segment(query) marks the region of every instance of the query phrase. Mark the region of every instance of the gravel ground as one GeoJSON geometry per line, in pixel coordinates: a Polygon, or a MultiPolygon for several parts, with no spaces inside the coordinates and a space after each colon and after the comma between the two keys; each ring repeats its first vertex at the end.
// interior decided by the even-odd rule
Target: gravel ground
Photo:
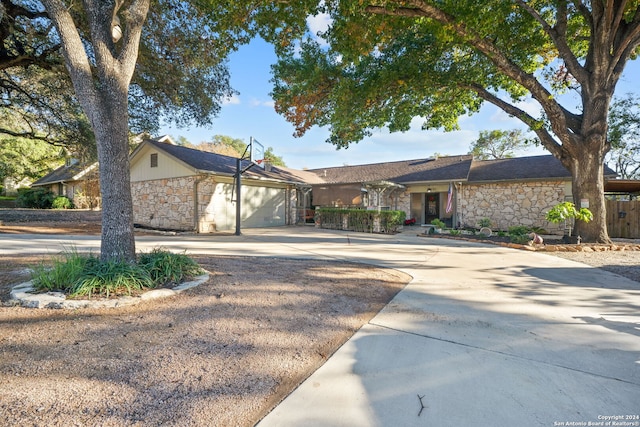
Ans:
{"type": "MultiPolygon", "coordinates": [[[[319,366],[357,330],[378,312],[411,278],[404,273],[364,265],[264,258],[214,257],[191,255],[213,275],[208,282],[174,297],[141,303],[132,307],[108,309],[53,310],[0,306],[0,426],[252,426],[319,366]]],[[[1,277],[20,278],[24,271],[13,259],[0,261],[1,277]]]]}

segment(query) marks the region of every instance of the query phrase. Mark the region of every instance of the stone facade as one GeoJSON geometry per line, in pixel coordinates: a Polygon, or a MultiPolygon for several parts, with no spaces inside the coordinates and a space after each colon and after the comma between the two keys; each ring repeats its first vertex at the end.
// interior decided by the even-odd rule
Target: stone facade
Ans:
{"type": "Polygon", "coordinates": [[[458,216],[460,223],[464,226],[475,227],[482,218],[490,218],[493,230],[506,230],[512,226],[522,225],[532,227],[541,227],[552,233],[562,233],[565,224],[554,224],[547,222],[544,218],[547,211],[555,205],[566,200],[566,183],[561,181],[543,182],[494,183],[484,184],[465,184],[458,194],[458,216]]]}
{"type": "MultiPolygon", "coordinates": [[[[231,179],[209,176],[192,176],[132,182],[131,186],[132,191],[134,218],[135,223],[151,228],[189,231],[197,229],[198,233],[208,233],[233,230],[235,226],[235,218],[234,185],[231,179]],[[198,203],[195,207],[194,198],[197,193],[198,203]]],[[[285,217],[282,224],[295,224],[296,191],[289,189],[279,189],[285,192],[285,217]]],[[[243,194],[248,191],[251,196],[261,191],[259,186],[243,186],[243,194]]],[[[243,217],[243,226],[252,226],[252,221],[243,217]]],[[[249,204],[243,209],[252,209],[256,208],[249,204]]],[[[250,199],[259,203],[259,199],[254,196],[250,199]]]]}
{"type": "Polygon", "coordinates": [[[194,188],[195,176],[133,182],[131,184],[133,204],[134,222],[147,227],[162,229],[193,230],[195,226],[194,217],[194,188]]]}

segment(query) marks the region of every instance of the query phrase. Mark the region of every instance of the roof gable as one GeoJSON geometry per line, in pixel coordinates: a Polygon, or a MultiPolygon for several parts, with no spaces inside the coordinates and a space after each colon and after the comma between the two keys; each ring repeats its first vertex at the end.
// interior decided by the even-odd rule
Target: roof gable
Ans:
{"type": "MultiPolygon", "coordinates": [[[[167,154],[191,168],[196,172],[212,173],[222,175],[231,176],[235,175],[237,167],[237,158],[233,157],[172,144],[167,142],[160,142],[156,140],[146,140],[143,144],[148,144],[167,154]]],[[[293,183],[305,183],[307,178],[311,178],[310,174],[304,172],[286,168],[272,167],[268,170],[255,167],[250,168],[252,164],[247,160],[241,160],[241,169],[246,170],[242,175],[247,178],[272,180],[293,183]]],[[[132,159],[141,149],[142,145],[132,154],[132,159]]]]}
{"type": "Polygon", "coordinates": [[[79,180],[89,172],[97,167],[97,162],[89,165],[77,163],[69,166],[64,165],[58,168],[34,182],[31,186],[40,186],[58,183],[75,181],[79,180]]]}

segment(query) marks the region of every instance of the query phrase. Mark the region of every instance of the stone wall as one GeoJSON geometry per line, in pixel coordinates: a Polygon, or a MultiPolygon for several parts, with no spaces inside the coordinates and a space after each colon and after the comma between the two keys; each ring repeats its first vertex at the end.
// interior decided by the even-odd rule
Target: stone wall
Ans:
{"type": "Polygon", "coordinates": [[[547,222],[544,218],[546,212],[555,205],[565,200],[565,182],[561,181],[545,182],[505,183],[475,184],[463,185],[462,194],[458,194],[458,211],[459,219],[463,226],[476,227],[480,219],[487,218],[491,219],[493,230],[506,230],[511,226],[522,225],[532,227],[541,227],[552,233],[562,233],[565,224],[558,225],[547,222]]]}
{"type": "MultiPolygon", "coordinates": [[[[197,223],[198,232],[205,233],[233,230],[235,226],[235,203],[231,200],[234,195],[234,187],[232,179],[217,178],[213,176],[184,177],[132,182],[131,186],[133,202],[134,222],[150,228],[191,231],[196,227],[194,205],[195,184],[197,178],[197,195],[198,199],[197,214],[198,218],[197,223]]],[[[285,206],[285,224],[295,224],[296,192],[287,188],[285,206]]]]}
{"type": "Polygon", "coordinates": [[[183,230],[194,230],[194,205],[193,198],[195,177],[183,177],[177,178],[131,182],[133,205],[134,223],[153,228],[183,230]]]}

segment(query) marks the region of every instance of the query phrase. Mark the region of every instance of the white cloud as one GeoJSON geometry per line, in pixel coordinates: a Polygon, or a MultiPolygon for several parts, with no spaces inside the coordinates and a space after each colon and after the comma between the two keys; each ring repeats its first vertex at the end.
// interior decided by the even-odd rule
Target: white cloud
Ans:
{"type": "Polygon", "coordinates": [[[315,40],[323,46],[327,46],[327,42],[317,35],[320,33],[325,32],[331,24],[332,20],[329,14],[321,13],[316,15],[307,17],[307,24],[312,35],[315,40]]]}
{"type": "Polygon", "coordinates": [[[230,97],[226,98],[222,101],[222,105],[237,105],[241,104],[241,101],[239,96],[235,94],[230,97]]]}
{"type": "Polygon", "coordinates": [[[249,104],[253,107],[267,107],[272,108],[275,106],[275,102],[271,99],[264,101],[266,100],[261,100],[256,98],[252,98],[249,104]]]}
{"type": "MultiPolygon", "coordinates": [[[[527,99],[526,101],[522,101],[515,104],[516,107],[524,111],[531,116],[535,118],[540,117],[541,111],[541,107],[539,103],[533,99],[527,99]]],[[[493,122],[516,122],[522,124],[520,120],[514,117],[509,115],[501,109],[497,108],[495,112],[490,119],[493,122]]]]}

